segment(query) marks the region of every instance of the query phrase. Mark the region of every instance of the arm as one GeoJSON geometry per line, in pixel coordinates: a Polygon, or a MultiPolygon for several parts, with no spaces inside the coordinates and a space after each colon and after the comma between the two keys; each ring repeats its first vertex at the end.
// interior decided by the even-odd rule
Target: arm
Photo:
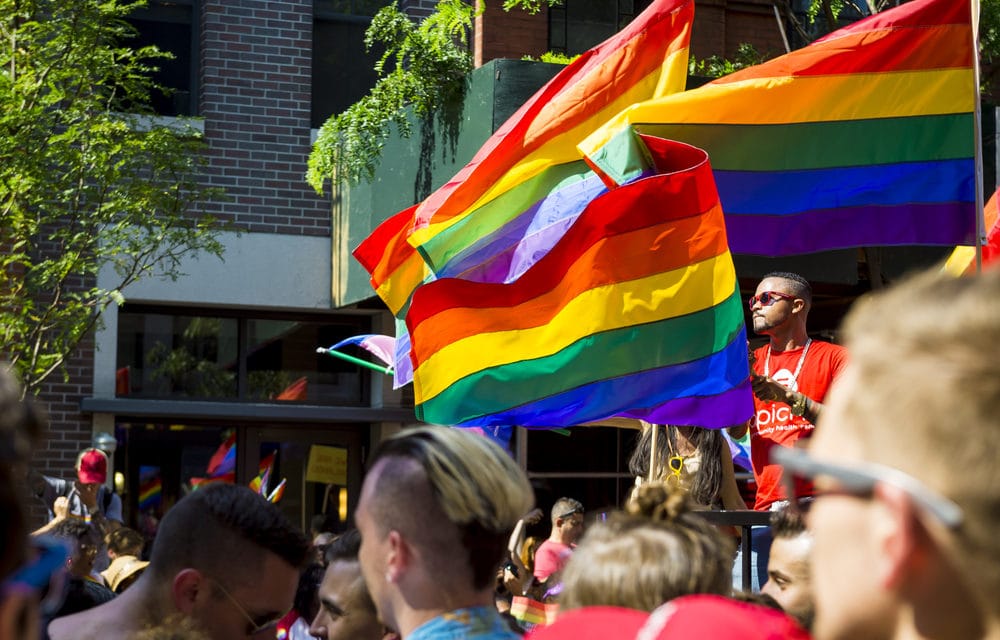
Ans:
{"type": "Polygon", "coordinates": [[[32,536],[40,536],[46,534],[56,526],[60,522],[68,516],[69,502],[66,497],[61,496],[56,498],[52,507],[55,517],[47,524],[32,532],[32,536]]]}
{"type": "Polygon", "coordinates": [[[753,374],[751,378],[754,395],[758,398],[765,401],[775,401],[788,404],[794,414],[803,417],[814,425],[822,413],[823,405],[802,393],[791,390],[769,377],[753,374]]]}

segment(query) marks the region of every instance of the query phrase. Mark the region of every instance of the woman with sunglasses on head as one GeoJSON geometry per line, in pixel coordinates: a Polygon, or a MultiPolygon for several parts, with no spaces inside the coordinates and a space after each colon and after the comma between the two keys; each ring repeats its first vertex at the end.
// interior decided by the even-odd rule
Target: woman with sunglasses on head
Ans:
{"type": "Polygon", "coordinates": [[[653,425],[642,421],[642,431],[629,462],[629,469],[636,477],[636,486],[641,485],[649,476],[649,461],[654,460],[653,480],[675,485],[687,492],[694,509],[746,510],[747,506],[742,499],[736,484],[731,452],[721,431],[693,426],[665,425],[653,425]],[[658,430],[656,440],[656,451],[652,453],[653,429],[658,430]]]}

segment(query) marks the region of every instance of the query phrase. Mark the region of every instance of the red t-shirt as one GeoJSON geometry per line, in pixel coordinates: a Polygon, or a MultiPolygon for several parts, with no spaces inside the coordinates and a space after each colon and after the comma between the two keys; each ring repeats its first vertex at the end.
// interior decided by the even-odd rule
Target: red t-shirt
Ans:
{"type": "MultiPolygon", "coordinates": [[[[767,510],[774,501],[786,499],[781,484],[781,466],[770,463],[770,449],[776,445],[792,447],[797,440],[810,437],[815,426],[804,418],[793,414],[788,404],[780,402],[761,401],[755,397],[755,420],[751,428],[751,459],[757,488],[755,510],[767,510]]],[[[842,346],[813,340],[797,378],[797,390],[816,402],[823,402],[834,379],[839,376],[847,362],[847,352],[842,346]]],[[[769,375],[786,386],[793,385],[793,376],[803,352],[802,348],[782,352],[770,351],[769,375]]],[[[763,376],[767,363],[768,349],[765,345],[755,350],[754,372],[763,376]]],[[[812,495],[812,488],[803,486],[800,495],[812,495]]]]}
{"type": "Polygon", "coordinates": [[[543,581],[552,574],[562,569],[568,561],[572,551],[571,546],[549,540],[545,540],[536,551],[534,559],[534,569],[533,574],[538,580],[543,581]]]}

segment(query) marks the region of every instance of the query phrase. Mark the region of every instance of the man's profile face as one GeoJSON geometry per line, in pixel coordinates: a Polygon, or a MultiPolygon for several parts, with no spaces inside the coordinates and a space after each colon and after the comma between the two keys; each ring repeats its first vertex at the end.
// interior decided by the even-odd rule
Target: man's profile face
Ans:
{"type": "Polygon", "coordinates": [[[381,619],[395,628],[394,620],[386,594],[387,588],[386,577],[386,543],[379,524],[374,521],[371,511],[376,481],[384,463],[377,463],[367,474],[363,483],[361,495],[355,514],[355,521],[362,540],[358,558],[362,576],[381,619]]]}
{"type": "Polygon", "coordinates": [[[563,540],[568,544],[577,542],[584,532],[584,517],[582,513],[575,513],[565,518],[561,519],[562,525],[561,524],[563,540]]]}
{"type": "Polygon", "coordinates": [[[318,590],[320,609],[310,628],[310,633],[317,637],[327,640],[380,640],[383,635],[383,628],[366,596],[366,588],[363,580],[359,562],[339,559],[328,566],[318,590]]]}
{"type": "MultiPolygon", "coordinates": [[[[812,632],[818,640],[889,637],[891,633],[887,628],[894,618],[890,595],[881,588],[875,568],[885,551],[879,548],[877,531],[880,527],[879,510],[871,499],[833,493],[817,496],[810,507],[807,518],[814,540],[810,561],[816,615],[812,632]]],[[[870,425],[855,425],[845,414],[844,409],[851,398],[860,392],[853,367],[849,366],[834,385],[825,407],[822,422],[829,428],[817,429],[810,442],[809,451],[817,459],[847,465],[864,460],[862,447],[855,432],[870,425]]],[[[821,478],[817,478],[817,488],[820,493],[834,487],[824,486],[821,478]]]]}
{"type": "Polygon", "coordinates": [[[768,580],[761,591],[773,597],[789,615],[795,618],[807,629],[811,626],[814,615],[813,595],[809,567],[809,559],[812,543],[810,534],[804,533],[791,537],[775,538],[772,544],[768,564],[768,580]]]}
{"type": "MultiPolygon", "coordinates": [[[[772,330],[786,323],[791,315],[793,300],[777,297],[767,306],[760,303],[754,305],[751,309],[752,319],[754,332],[759,335],[770,335],[772,330]]],[[[763,292],[776,292],[786,294],[791,294],[788,282],[781,278],[766,278],[759,283],[754,295],[759,297],[763,292]]]]}
{"type": "Polygon", "coordinates": [[[254,633],[255,626],[266,622],[277,621],[291,610],[298,582],[299,572],[274,553],[261,550],[264,556],[260,564],[255,564],[253,559],[241,559],[240,564],[258,567],[252,573],[245,569],[238,569],[257,578],[244,577],[240,579],[230,576],[203,579],[204,588],[213,593],[192,613],[211,640],[243,640],[247,638],[275,638],[276,628],[272,627],[254,633]],[[213,578],[224,589],[228,596],[212,583],[213,578]]]}

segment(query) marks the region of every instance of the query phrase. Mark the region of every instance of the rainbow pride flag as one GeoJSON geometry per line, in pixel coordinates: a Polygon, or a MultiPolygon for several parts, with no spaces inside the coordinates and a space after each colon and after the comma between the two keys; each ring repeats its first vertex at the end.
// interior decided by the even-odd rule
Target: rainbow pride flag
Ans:
{"type": "Polygon", "coordinates": [[[915,0],[855,23],[799,50],[717,80],[698,89],[655,99],[629,107],[584,141],[579,147],[610,184],[621,184],[642,173],[648,163],[636,133],[680,140],[707,150],[712,160],[733,253],[779,256],[866,245],[950,245],[975,243],[975,142],[974,109],[978,94],[973,72],[974,54],[969,2],[958,0],[915,0]]]}
{"type": "MultiPolygon", "coordinates": [[[[528,100],[484,145],[468,165],[422,203],[402,211],[381,224],[353,253],[369,273],[374,290],[398,319],[403,319],[413,291],[421,284],[443,275],[494,281],[512,279],[529,266],[539,252],[524,260],[517,246],[522,235],[536,236],[535,243],[551,243],[577,216],[589,200],[607,190],[597,175],[589,169],[576,149],[577,142],[627,105],[683,89],[686,80],[687,54],[694,8],[692,0],[657,0],[620,33],[578,57],[528,100]]],[[[412,380],[405,328],[398,327],[395,384],[396,388],[412,380]]]]}
{"type": "Polygon", "coordinates": [[[162,481],[160,473],[160,467],[152,466],[140,466],[139,473],[139,486],[138,507],[140,511],[146,511],[158,507],[162,500],[162,481]]]}
{"type": "Polygon", "coordinates": [[[742,305],[712,171],[705,153],[689,145],[644,137],[656,174],[610,191],[589,204],[557,244],[515,282],[505,284],[441,278],[416,289],[406,319],[412,342],[416,414],[425,422],[462,426],[520,425],[542,427],[570,426],[614,416],[634,417],[656,422],[723,427],[745,421],[753,412],[742,305]]]}
{"type": "Polygon", "coordinates": [[[416,208],[410,243],[419,248],[433,271],[440,276],[441,267],[455,253],[499,229],[524,213],[543,209],[552,193],[601,190],[601,184],[585,187],[589,172],[576,146],[578,142],[630,104],[682,91],[686,85],[689,40],[694,13],[693,0],[657,0],[619,33],[581,55],[546,84],[501,126],[463,169],[416,208]]]}

